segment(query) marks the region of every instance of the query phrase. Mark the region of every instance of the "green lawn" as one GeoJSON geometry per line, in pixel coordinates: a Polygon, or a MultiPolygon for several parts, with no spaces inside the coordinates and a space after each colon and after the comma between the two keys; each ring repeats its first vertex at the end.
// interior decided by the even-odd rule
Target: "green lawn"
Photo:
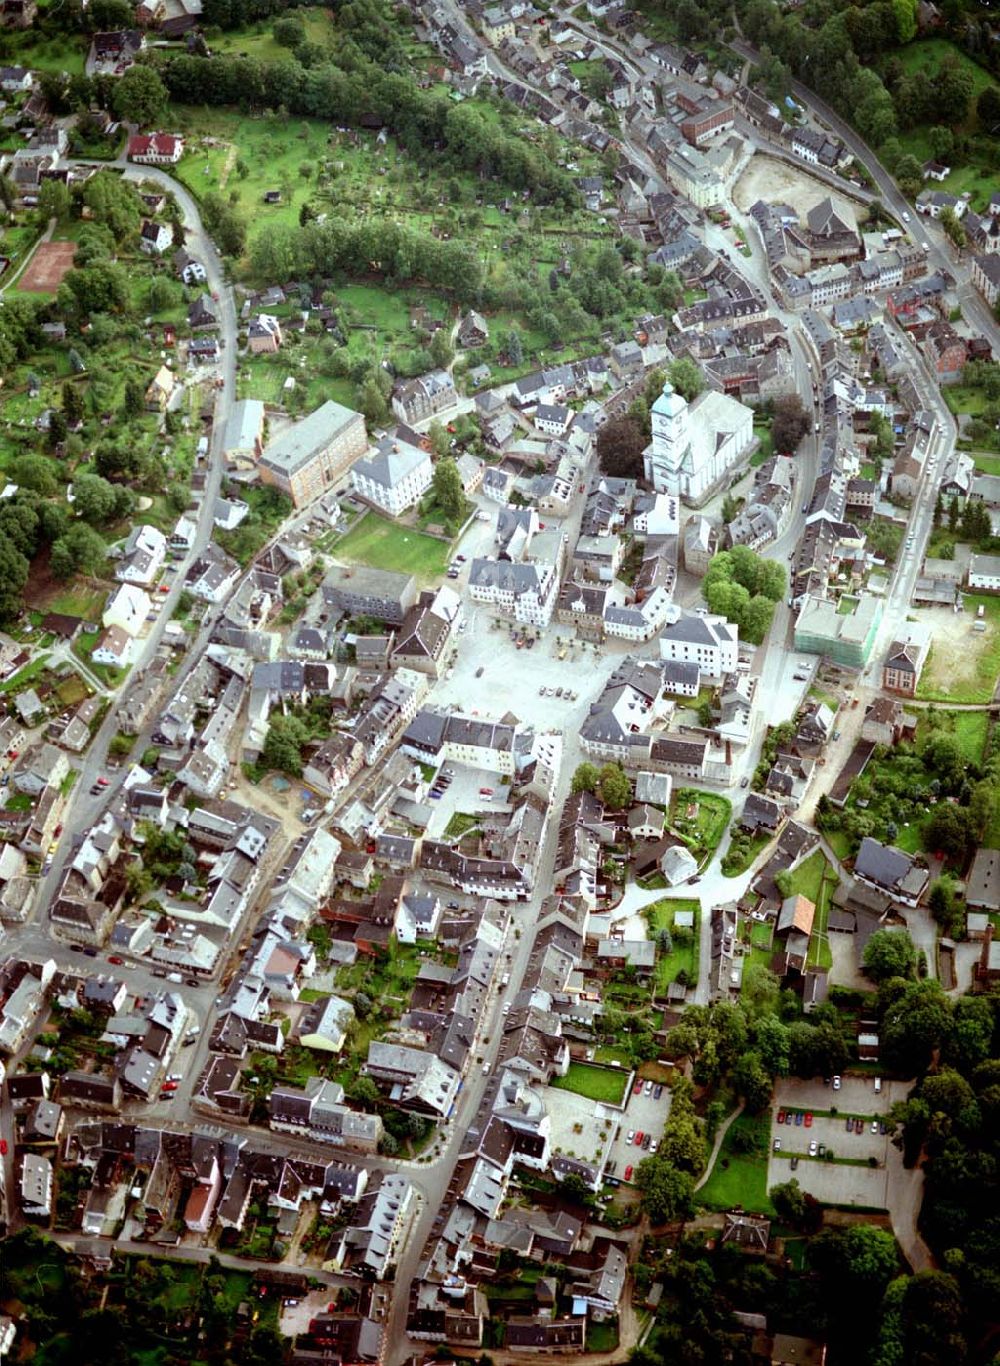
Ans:
{"type": "Polygon", "coordinates": [[[720,865],[723,875],[727,877],[737,877],[747,870],[762,851],[775,837],[765,832],[751,837],[746,837],[737,844],[731,843],[720,865]]]}
{"type": "Polygon", "coordinates": [[[585,1350],[589,1353],[611,1353],[617,1349],[619,1342],[619,1333],[617,1320],[598,1322],[592,1319],[588,1319],[586,1328],[585,1343],[585,1350]]]}
{"type": "Polygon", "coordinates": [[[95,585],[91,580],[91,587],[82,581],[77,581],[63,592],[48,598],[42,603],[32,602],[32,606],[37,606],[41,611],[74,615],[93,623],[99,622],[109,590],[109,585],[95,585]]]}
{"type": "Polygon", "coordinates": [[[371,511],[337,542],[333,554],[342,563],[360,563],[387,570],[412,574],[425,584],[443,576],[450,558],[450,547],[448,543],[399,525],[371,511]]]}
{"type": "Polygon", "coordinates": [[[964,599],[964,619],[968,624],[968,634],[960,661],[948,647],[939,649],[932,643],[929,657],[917,688],[917,699],[947,703],[988,703],[992,698],[1000,670],[1000,599],[987,595],[965,594],[964,599]],[[972,625],[980,605],[984,607],[986,630],[981,633],[973,632],[972,625]]]}
{"type": "Polygon", "coordinates": [[[620,1104],[623,1098],[628,1079],[627,1074],[617,1069],[611,1070],[582,1063],[572,1062],[565,1076],[554,1079],[551,1084],[558,1089],[565,1089],[593,1100],[615,1105],[620,1104]]]}
{"type": "Polygon", "coordinates": [[[88,39],[83,35],[54,35],[50,37],[41,36],[37,31],[29,29],[21,32],[4,31],[4,60],[48,72],[66,72],[71,75],[84,75],[84,70],[88,39]]]}
{"type": "Polygon", "coordinates": [[[818,901],[823,878],[830,867],[821,849],[817,849],[790,874],[790,894],[802,894],[814,902],[818,901]]]}
{"type": "Polygon", "coordinates": [[[757,467],[765,463],[773,454],[773,441],[769,424],[761,422],[753,425],[754,436],[758,438],[760,444],[750,460],[751,467],[757,467]]]}
{"type": "Polygon", "coordinates": [[[675,791],[671,804],[669,819],[669,826],[689,847],[699,859],[709,858],[715,850],[729,824],[732,808],[728,799],[719,795],[692,789],[683,788],[675,791]]]}
{"type": "Polygon", "coordinates": [[[754,1117],[744,1114],[739,1115],[728,1130],[709,1178],[696,1194],[696,1200],[709,1208],[727,1210],[739,1205],[749,1212],[773,1215],[774,1211],[767,1193],[768,1146],[770,1139],[770,1114],[754,1117]],[[737,1152],[734,1144],[744,1140],[736,1135],[748,1135],[755,1146],[748,1152],[737,1152]]]}
{"type": "Polygon", "coordinates": [[[916,742],[919,749],[931,733],[947,733],[954,738],[967,762],[978,765],[982,760],[989,729],[989,713],[985,711],[950,711],[936,709],[933,713],[935,725],[930,726],[930,714],[926,711],[921,714],[917,725],[916,742]]]}
{"type": "Polygon", "coordinates": [[[0,685],[0,693],[8,693],[15,694],[27,687],[45,670],[49,656],[48,654],[41,654],[0,685]]]}
{"type": "Polygon", "coordinates": [[[988,400],[984,389],[963,385],[942,385],[941,391],[951,411],[956,414],[966,413],[972,416],[980,416],[988,400]]]}
{"type": "Polygon", "coordinates": [[[644,914],[648,927],[649,936],[654,939],[660,930],[666,928],[675,936],[674,919],[678,911],[690,911],[694,912],[694,927],[689,942],[680,944],[674,939],[673,950],[668,954],[657,951],[655,970],[655,990],[662,995],[683,969],[691,983],[697,978],[698,962],[700,903],[696,899],[660,899],[645,909],[644,914]]]}
{"type": "Polygon", "coordinates": [[[1000,456],[976,450],[972,452],[974,458],[976,471],[980,473],[992,475],[1000,475],[1000,456]]]}
{"type": "MultiPolygon", "coordinates": [[[[231,30],[212,37],[212,52],[252,57],[265,62],[272,63],[290,60],[290,51],[276,42],[272,33],[274,19],[270,18],[245,28],[231,30]]],[[[308,41],[328,45],[335,32],[329,14],[321,8],[303,8],[295,10],[295,17],[303,22],[308,41]]]]}

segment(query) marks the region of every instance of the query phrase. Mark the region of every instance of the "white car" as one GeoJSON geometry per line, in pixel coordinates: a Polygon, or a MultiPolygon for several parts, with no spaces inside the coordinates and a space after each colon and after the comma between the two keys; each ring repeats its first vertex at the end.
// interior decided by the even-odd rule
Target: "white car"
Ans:
{"type": "Polygon", "coordinates": [[[818,1145],[816,1140],[812,1140],[809,1145],[809,1157],[816,1157],[818,1145]]]}
{"type": "Polygon", "coordinates": [[[902,220],[907,223],[911,222],[910,216],[908,212],[904,211],[902,214],[902,220]]]}
{"type": "Polygon", "coordinates": [[[777,1152],[781,1150],[782,1145],[780,1137],[775,1137],[773,1143],[773,1151],[777,1152]]]}
{"type": "Polygon", "coordinates": [[[832,1081],[833,1089],[836,1091],[841,1088],[841,1075],[834,1075],[832,1081]]]}

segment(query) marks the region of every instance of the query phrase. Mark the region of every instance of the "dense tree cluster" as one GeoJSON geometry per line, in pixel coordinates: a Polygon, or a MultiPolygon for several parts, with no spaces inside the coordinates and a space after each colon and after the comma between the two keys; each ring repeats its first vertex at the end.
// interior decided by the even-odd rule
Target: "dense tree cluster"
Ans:
{"type": "Polygon", "coordinates": [[[584,762],[578,766],[574,773],[571,788],[574,793],[586,791],[596,794],[608,810],[617,811],[624,809],[631,801],[632,789],[629,779],[618,763],[608,763],[599,768],[592,763],[584,762]]]}
{"type": "Polygon", "coordinates": [[[452,291],[461,302],[477,302],[483,282],[483,263],[467,244],[455,241],[446,242],[386,219],[354,221],[332,218],[323,223],[311,222],[302,227],[268,228],[255,236],[250,253],[251,268],[257,278],[284,279],[296,276],[328,276],[341,272],[352,276],[378,275],[394,286],[418,280],[429,286],[452,291]]]}
{"type": "Polygon", "coordinates": [[[710,609],[737,624],[744,639],[758,644],[764,639],[771,622],[775,603],[781,599],[787,589],[787,575],[784,566],[777,561],[763,558],[743,545],[715,555],[709,565],[703,584],[703,592],[710,609]]]}
{"type": "Polygon", "coordinates": [[[597,436],[597,455],[601,471],[609,476],[621,478],[641,478],[643,471],[643,452],[649,440],[637,417],[624,413],[610,418],[599,428],[597,436]]]}

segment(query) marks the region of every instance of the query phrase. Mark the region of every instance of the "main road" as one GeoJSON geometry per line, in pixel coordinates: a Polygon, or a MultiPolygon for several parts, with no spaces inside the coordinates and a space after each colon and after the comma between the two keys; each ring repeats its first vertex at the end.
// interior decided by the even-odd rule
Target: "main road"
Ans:
{"type": "MultiPolygon", "coordinates": [[[[915,211],[874,151],[855,130],[809,87],[797,80],[791,80],[790,88],[795,97],[839,137],[870,176],[887,208],[903,223],[909,223],[915,211]]],[[[922,217],[910,225],[915,240],[927,248],[929,261],[935,268],[948,272],[956,279],[964,317],[975,325],[991,342],[995,350],[1000,346],[1000,329],[991,311],[971,283],[967,268],[957,261],[942,232],[922,217]]],[[[758,65],[761,60],[760,52],[742,38],[736,38],[729,44],[737,54],[758,65]]]]}
{"type": "MultiPolygon", "coordinates": [[[[174,196],[180,208],[191,251],[205,265],[208,287],[219,300],[222,349],[221,372],[222,384],[217,394],[206,483],[197,509],[195,538],[186,558],[180,563],[169,593],[161,597],[162,607],[148,634],[140,642],[140,652],[131,674],[138,676],[155,655],[183,587],[186,569],[204,551],[212,536],[215,504],[220,491],[224,462],[223,432],[236,396],[236,365],[238,332],[235,303],[217,251],[203,226],[196,201],[185,187],[159,168],[135,166],[121,161],[113,163],[130,181],[153,181],[174,196]]],[[[108,746],[118,729],[113,703],[86,753],[63,820],[63,832],[49,873],[41,879],[34,914],[45,910],[60,883],[67,862],[80,835],[92,828],[124,779],[124,773],[98,796],[90,792],[105,766],[108,746]]]]}

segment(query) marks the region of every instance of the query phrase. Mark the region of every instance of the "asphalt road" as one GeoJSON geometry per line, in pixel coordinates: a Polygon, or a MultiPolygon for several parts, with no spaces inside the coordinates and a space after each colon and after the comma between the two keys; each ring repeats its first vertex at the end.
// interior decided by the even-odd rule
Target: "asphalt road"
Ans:
{"type": "MultiPolygon", "coordinates": [[[[193,545],[185,559],[179,562],[170,593],[162,596],[162,607],[147,636],[140,643],[140,653],[131,672],[136,677],[154,657],[183,588],[186,571],[212,538],[214,506],[220,490],[224,466],[223,434],[236,394],[237,320],[233,296],[216,249],[205,232],[195,200],[181,184],[158,168],[132,166],[121,161],[113,163],[129,180],[155,182],[174,195],[182,213],[190,249],[206,266],[207,286],[218,298],[220,306],[220,330],[223,346],[221,369],[223,384],[217,395],[206,484],[196,514],[196,533],[193,545]]],[[[111,783],[97,796],[89,791],[106,768],[107,749],[118,728],[112,705],[86,753],[63,820],[63,832],[49,872],[41,881],[34,916],[41,915],[59,886],[65,866],[81,836],[93,826],[118,793],[128,768],[111,770],[111,783]]]]}

